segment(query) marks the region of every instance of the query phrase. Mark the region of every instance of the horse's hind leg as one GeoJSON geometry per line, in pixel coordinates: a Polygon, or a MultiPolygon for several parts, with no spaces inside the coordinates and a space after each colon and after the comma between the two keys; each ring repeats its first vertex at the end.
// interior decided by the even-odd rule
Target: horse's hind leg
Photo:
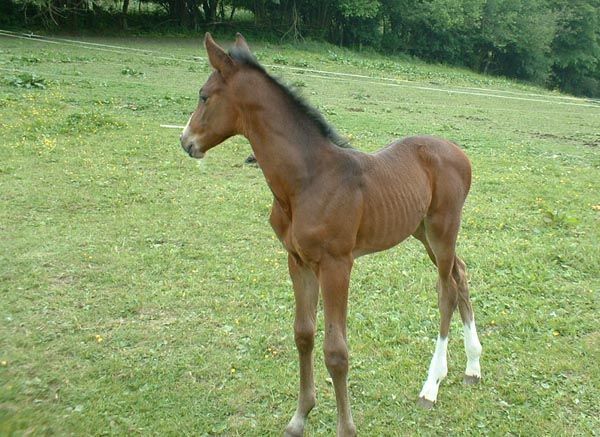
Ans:
{"type": "Polygon", "coordinates": [[[460,219],[460,215],[438,214],[430,214],[423,222],[419,229],[414,235],[422,241],[430,257],[438,269],[438,279],[437,283],[438,295],[438,305],[440,313],[440,327],[435,349],[428,371],[428,376],[419,396],[420,404],[426,408],[432,408],[436,401],[440,384],[447,374],[447,349],[449,332],[452,315],[458,304],[458,285],[453,274],[455,259],[455,246],[460,219]]]}
{"type": "Polygon", "coordinates": [[[295,319],[294,323],[295,339],[299,355],[300,371],[300,387],[296,412],[285,429],[284,436],[303,436],[307,416],[314,406],[316,401],[313,371],[313,357],[314,341],[316,330],[316,316],[319,288],[318,281],[313,271],[290,254],[288,258],[289,273],[293,283],[296,305],[295,319]]]}
{"type": "Polygon", "coordinates": [[[467,357],[467,363],[465,373],[463,380],[465,384],[477,384],[481,378],[481,370],[479,361],[482,351],[482,347],[479,341],[475,324],[474,314],[470,298],[466,272],[466,264],[457,256],[454,263],[453,276],[458,286],[459,298],[458,306],[463,324],[464,336],[464,344],[467,357]]]}
{"type": "Polygon", "coordinates": [[[447,353],[448,337],[451,319],[458,302],[458,287],[452,274],[455,256],[454,247],[458,227],[458,223],[448,223],[445,216],[428,216],[414,235],[423,243],[430,257],[438,269],[438,279],[437,283],[438,295],[438,305],[440,313],[440,327],[435,349],[429,368],[427,377],[419,396],[419,403],[426,408],[432,408],[436,402],[440,384],[447,374],[447,353]]]}
{"type": "Polygon", "coordinates": [[[438,268],[439,277],[438,282],[438,301],[441,319],[439,335],[436,344],[436,348],[429,368],[428,377],[420,394],[420,405],[430,409],[436,401],[440,383],[445,377],[447,373],[447,347],[450,324],[453,313],[458,305],[463,322],[465,338],[465,344],[468,360],[464,382],[476,382],[480,377],[479,358],[481,354],[481,349],[475,328],[474,317],[469,295],[465,263],[455,255],[455,245],[460,219],[450,220],[445,217],[440,217],[438,221],[435,217],[426,218],[414,235],[424,245],[432,261],[438,268]]]}

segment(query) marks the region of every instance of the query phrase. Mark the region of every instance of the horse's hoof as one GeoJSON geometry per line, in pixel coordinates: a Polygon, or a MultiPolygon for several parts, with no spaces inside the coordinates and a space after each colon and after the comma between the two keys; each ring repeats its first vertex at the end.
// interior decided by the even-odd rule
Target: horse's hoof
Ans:
{"type": "Polygon", "coordinates": [[[302,437],[303,435],[303,430],[301,431],[290,427],[286,428],[283,434],[283,437],[302,437]]]}
{"type": "Polygon", "coordinates": [[[287,426],[283,433],[283,437],[302,437],[304,433],[304,430],[306,417],[302,417],[295,414],[290,422],[287,426]]]}
{"type": "Polygon", "coordinates": [[[463,378],[463,384],[468,385],[476,385],[480,382],[481,378],[480,376],[472,375],[467,375],[465,374],[463,378]]]}
{"type": "Polygon", "coordinates": [[[427,399],[423,397],[420,397],[418,403],[420,407],[426,410],[431,410],[434,408],[435,404],[435,402],[427,399]]]}

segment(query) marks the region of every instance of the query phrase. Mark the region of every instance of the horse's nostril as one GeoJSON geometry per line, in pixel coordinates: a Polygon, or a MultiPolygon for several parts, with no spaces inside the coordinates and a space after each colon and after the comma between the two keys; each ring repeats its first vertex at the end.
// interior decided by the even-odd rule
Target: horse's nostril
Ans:
{"type": "Polygon", "coordinates": [[[187,153],[190,157],[193,157],[193,144],[190,143],[185,147],[184,148],[187,153]]]}

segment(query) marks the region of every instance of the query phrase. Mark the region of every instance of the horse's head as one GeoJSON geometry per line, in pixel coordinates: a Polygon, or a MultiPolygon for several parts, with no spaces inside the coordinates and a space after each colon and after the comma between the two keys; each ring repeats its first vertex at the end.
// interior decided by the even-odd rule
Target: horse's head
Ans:
{"type": "MultiPolygon", "coordinates": [[[[230,82],[239,68],[234,61],[222,48],[217,45],[209,33],[206,33],[204,42],[209,61],[214,70],[200,91],[198,105],[188,122],[180,138],[183,149],[192,157],[201,159],[209,149],[219,144],[228,138],[241,132],[239,117],[239,111],[235,104],[235,87],[230,86],[230,82]]],[[[237,33],[235,46],[237,50],[249,51],[248,45],[242,35],[237,33]]]]}

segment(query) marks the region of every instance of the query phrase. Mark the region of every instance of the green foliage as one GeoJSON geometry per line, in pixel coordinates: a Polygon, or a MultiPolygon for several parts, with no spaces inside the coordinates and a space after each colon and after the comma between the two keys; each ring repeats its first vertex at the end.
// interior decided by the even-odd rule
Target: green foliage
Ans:
{"type": "Polygon", "coordinates": [[[132,77],[137,77],[139,78],[144,76],[144,73],[142,72],[137,71],[129,67],[126,67],[121,70],[121,74],[132,77]]]}
{"type": "Polygon", "coordinates": [[[85,2],[66,0],[60,4],[47,0],[7,0],[6,12],[12,20],[26,20],[20,24],[26,27],[42,23],[46,27],[74,30],[109,29],[121,31],[129,29],[135,32],[183,32],[187,30],[229,30],[233,27],[248,34],[260,34],[262,38],[279,42],[288,38],[297,41],[307,38],[329,41],[338,45],[360,49],[370,47],[388,54],[404,53],[427,61],[468,67],[480,72],[520,79],[590,97],[600,96],[600,0],[292,0],[156,0],[140,3],[139,10],[129,10],[127,1],[118,9],[113,2],[85,2]]]}
{"type": "Polygon", "coordinates": [[[339,0],[338,5],[339,10],[342,16],[346,18],[365,18],[372,19],[377,17],[381,5],[379,0],[339,0]]]}
{"type": "Polygon", "coordinates": [[[30,88],[45,89],[47,85],[47,80],[34,74],[26,73],[22,73],[6,80],[10,85],[20,88],[30,88]]]}
{"type": "Polygon", "coordinates": [[[553,52],[554,58],[552,83],[568,92],[581,93],[592,96],[600,96],[600,3],[596,0],[585,1],[581,0],[568,2],[560,0],[556,2],[555,9],[558,16],[558,30],[553,41],[553,52]]]}
{"type": "Polygon", "coordinates": [[[551,45],[556,32],[556,15],[549,9],[545,0],[488,0],[484,9],[482,28],[482,50],[487,52],[488,59],[491,63],[491,68],[501,74],[520,78],[543,84],[547,81],[552,63],[551,50],[551,45]]]}
{"type": "Polygon", "coordinates": [[[473,36],[478,31],[482,13],[482,0],[427,0],[426,1],[406,2],[404,7],[395,13],[399,14],[396,23],[397,28],[391,32],[399,32],[407,34],[403,50],[427,60],[447,62],[464,65],[469,65],[476,54],[472,52],[473,36]]]}

